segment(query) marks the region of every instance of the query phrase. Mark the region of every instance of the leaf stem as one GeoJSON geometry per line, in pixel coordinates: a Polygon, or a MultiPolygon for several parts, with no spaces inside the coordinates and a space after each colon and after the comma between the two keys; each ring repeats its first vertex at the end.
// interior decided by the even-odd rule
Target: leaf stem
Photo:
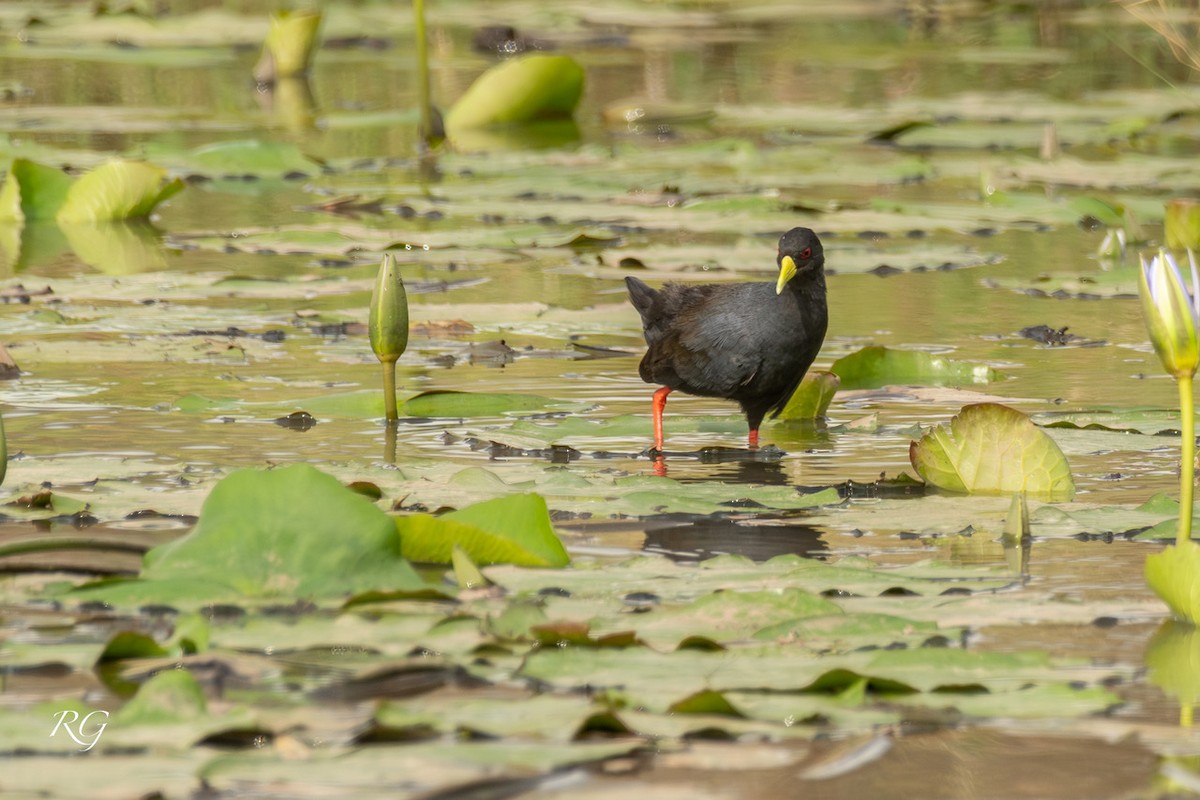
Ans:
{"type": "Polygon", "coordinates": [[[412,0],[415,18],[415,30],[421,127],[420,135],[425,146],[432,148],[435,136],[431,96],[427,38],[425,22],[424,0],[412,0]]]}
{"type": "Polygon", "coordinates": [[[1178,377],[1181,417],[1180,514],[1176,545],[1182,545],[1190,540],[1192,522],[1195,460],[1194,387],[1192,374],[1178,377]]]}
{"type": "Polygon", "coordinates": [[[391,359],[381,360],[384,377],[385,413],[388,423],[398,420],[398,413],[396,397],[396,359],[391,359]]]}

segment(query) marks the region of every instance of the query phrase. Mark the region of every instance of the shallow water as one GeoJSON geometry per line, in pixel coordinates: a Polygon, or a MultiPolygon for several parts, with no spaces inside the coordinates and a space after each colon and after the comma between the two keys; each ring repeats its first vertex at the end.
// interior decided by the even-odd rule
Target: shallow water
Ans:
{"type": "MultiPolygon", "coordinates": [[[[944,423],[966,403],[996,399],[1030,414],[1173,406],[1176,390],[1157,365],[1127,278],[1133,269],[1094,256],[1105,229],[1070,203],[1094,197],[1135,207],[1151,243],[1161,236],[1161,200],[1200,189],[1188,161],[1200,147],[1188,117],[1198,98],[1194,77],[1149,30],[1111,4],[1069,3],[1023,10],[980,4],[928,9],[869,2],[757,6],[498,9],[464,1],[432,7],[434,93],[445,108],[491,60],[469,50],[473,25],[505,13],[579,57],[589,78],[576,129],[555,146],[506,132],[467,137],[430,166],[417,159],[408,13],[370,2],[330,8],[326,36],[368,32],[384,44],[322,49],[305,98],[276,94],[273,108],[248,78],[256,41],[220,31],[231,15],[262,18],[263,3],[167,3],[168,20],[152,31],[136,18],[107,17],[93,35],[68,4],[46,7],[50,25],[4,45],[0,84],[13,92],[0,106],[5,153],[86,166],[112,153],[164,161],[180,174],[201,174],[187,151],[216,142],[255,139],[291,144],[314,158],[304,176],[205,174],[159,211],[148,246],[101,254],[26,240],[20,257],[5,249],[6,287],[53,288],[53,295],[0,305],[0,336],[26,374],[0,387],[11,461],[5,492],[13,499],[49,482],[57,493],[91,502],[99,523],[86,534],[149,543],[181,529],[137,530],[123,518],[140,508],[193,516],[216,479],[233,468],[305,461],[380,481],[387,461],[407,480],[447,481],[447,467],[481,466],[515,485],[551,460],[472,446],[471,440],[515,440],[510,416],[401,420],[392,458],[380,419],[316,410],[317,426],[301,433],[273,422],[330,394],[376,388],[379,373],[363,332],[315,331],[310,324],[362,323],[380,249],[393,246],[408,284],[413,337],[399,367],[401,389],[535,393],[572,406],[538,420],[550,425],[571,414],[599,422],[640,414],[645,429],[571,438],[570,473],[649,475],[649,387],[636,376],[643,344],[636,314],[624,301],[622,256],[641,258],[652,281],[771,279],[774,238],[790,225],[813,226],[826,245],[831,326],[817,368],[870,344],[929,351],[996,368],[994,383],[951,387],[892,386],[838,393],[822,426],[769,426],[762,437],[783,452],[750,458],[734,406],[672,394],[667,421],[668,476],[684,483],[723,483],[731,500],[758,486],[841,487],[848,503],[820,514],[665,515],[621,520],[562,512],[556,525],[580,559],[615,559],[643,549],[689,562],[719,554],[871,557],[882,563],[1012,564],[998,537],[1006,503],[987,499],[954,515],[874,497],[876,480],[906,472],[915,427],[944,423]],[[668,100],[716,112],[707,123],[604,123],[600,110],[635,94],[652,110],[668,100]],[[382,199],[386,211],[334,216],[308,207],[345,194],[382,199]],[[1068,329],[1087,343],[1050,348],[1018,334],[1036,324],[1068,329]],[[1046,123],[1055,123],[1064,155],[1056,161],[1037,158],[1046,123]],[[913,119],[937,123],[881,144],[869,135],[913,119]],[[174,405],[189,395],[236,403],[187,412],[174,405]],[[500,360],[474,347],[499,339],[516,352],[500,360]],[[291,235],[296,228],[334,233],[335,245],[291,235]],[[625,353],[583,359],[573,342],[625,353]],[[738,451],[726,459],[701,457],[713,446],[738,451]],[[981,202],[979,184],[991,182],[1000,193],[981,202]],[[1140,116],[1160,121],[1126,137],[1140,116]],[[467,334],[437,326],[462,319],[467,334]],[[862,510],[883,509],[864,529],[862,510]]],[[[1077,720],[1046,721],[1050,744],[1025,731],[967,728],[898,741],[892,753],[814,796],[909,796],[902,786],[952,757],[964,782],[935,796],[1158,796],[1166,755],[1197,755],[1195,738],[1174,729],[1179,709],[1141,675],[1120,687],[1119,723],[1154,727],[1147,744],[1122,748],[1077,720]],[[1029,783],[995,795],[981,765],[1049,756],[1084,765],[1077,774],[1030,768],[1029,783]],[[1080,788],[1089,771],[1107,776],[1100,788],[1080,788]]],[[[1007,590],[1031,610],[966,620],[971,649],[1043,652],[1142,669],[1143,651],[1163,614],[1142,581],[1142,561],[1155,545],[1040,535],[1036,525],[1023,581],[1007,590]],[[1063,620],[1048,619],[1036,604],[1048,596],[1078,609],[1063,620]]],[[[1136,506],[1158,492],[1177,492],[1177,440],[1054,431],[1071,462],[1079,503],[1136,506]]],[[[60,554],[6,560],[5,570],[132,571],[135,556],[60,554]]],[[[78,672],[58,683],[9,682],[0,694],[6,704],[72,693],[78,672]]],[[[37,625],[32,609],[11,598],[0,617],[0,637],[37,625]]],[[[731,792],[772,797],[785,773],[732,781],[731,792]]],[[[36,4],[13,2],[0,9],[2,27],[23,30],[36,4]]],[[[0,542],[31,535],[30,522],[5,523],[0,542]]],[[[36,533],[75,533],[60,520],[36,533]]]]}

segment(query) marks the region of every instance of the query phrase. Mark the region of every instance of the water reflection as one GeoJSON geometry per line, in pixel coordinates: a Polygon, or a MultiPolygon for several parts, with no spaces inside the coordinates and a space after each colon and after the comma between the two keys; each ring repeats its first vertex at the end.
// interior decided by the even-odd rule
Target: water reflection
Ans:
{"type": "Polygon", "coordinates": [[[761,563],[778,555],[795,554],[807,557],[819,557],[829,551],[829,547],[822,537],[822,530],[809,525],[784,522],[768,525],[747,525],[732,519],[707,517],[646,528],[644,550],[663,554],[676,561],[683,562],[699,561],[719,555],[740,555],[761,563]]]}
{"type": "Polygon", "coordinates": [[[84,263],[102,273],[113,275],[124,275],[165,270],[168,266],[162,243],[162,232],[146,220],[59,224],[52,220],[0,224],[0,255],[4,271],[10,274],[55,263],[71,251],[84,263]]]}

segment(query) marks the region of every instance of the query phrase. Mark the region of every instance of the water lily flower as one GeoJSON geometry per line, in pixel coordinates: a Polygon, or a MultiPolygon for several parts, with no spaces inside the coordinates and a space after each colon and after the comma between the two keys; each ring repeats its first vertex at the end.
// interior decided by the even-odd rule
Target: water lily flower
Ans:
{"type": "Polygon", "coordinates": [[[1181,426],[1180,513],[1175,545],[1147,557],[1145,571],[1147,582],[1178,618],[1200,626],[1200,546],[1191,540],[1194,488],[1195,454],[1195,423],[1194,376],[1200,363],[1200,343],[1197,338],[1200,327],[1200,273],[1192,250],[1188,251],[1191,279],[1189,285],[1174,257],[1161,249],[1149,263],[1142,257],[1139,286],[1143,312],[1153,345],[1167,371],[1175,377],[1179,391],[1181,426]]]}
{"type": "Polygon", "coordinates": [[[1200,327],[1200,275],[1194,254],[1188,250],[1191,278],[1189,285],[1173,255],[1161,249],[1147,264],[1144,255],[1141,259],[1140,290],[1143,312],[1153,345],[1167,371],[1177,378],[1194,376],[1200,363],[1200,343],[1197,338],[1200,327]]]}

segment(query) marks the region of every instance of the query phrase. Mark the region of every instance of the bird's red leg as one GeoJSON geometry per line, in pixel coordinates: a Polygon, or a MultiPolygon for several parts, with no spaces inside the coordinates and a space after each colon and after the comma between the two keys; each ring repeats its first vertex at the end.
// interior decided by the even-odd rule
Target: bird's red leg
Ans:
{"type": "Polygon", "coordinates": [[[662,387],[653,394],[652,410],[654,433],[654,449],[660,452],[664,450],[663,419],[663,415],[666,403],[667,397],[673,389],[666,387],[662,387]]]}
{"type": "Polygon", "coordinates": [[[754,450],[758,449],[759,443],[759,432],[757,428],[749,429],[748,439],[749,449],[754,450]]]}

